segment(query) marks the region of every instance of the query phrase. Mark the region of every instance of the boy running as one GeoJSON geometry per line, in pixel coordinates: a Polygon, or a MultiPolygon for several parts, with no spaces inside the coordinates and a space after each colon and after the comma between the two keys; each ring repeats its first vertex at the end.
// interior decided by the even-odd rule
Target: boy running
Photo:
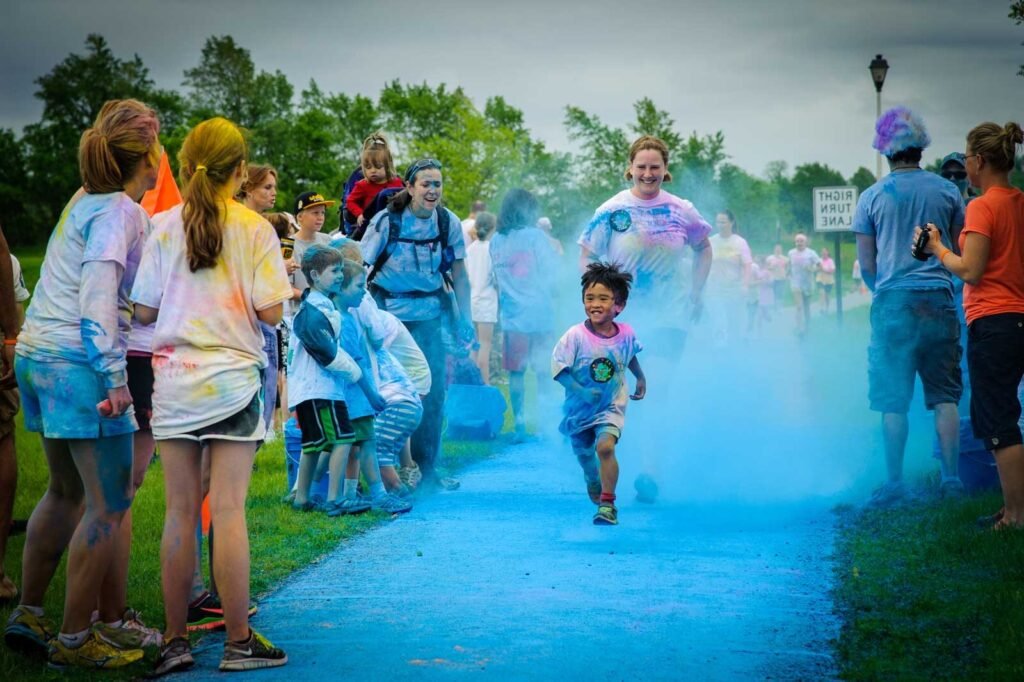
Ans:
{"type": "Polygon", "coordinates": [[[561,432],[569,436],[575,454],[582,468],[591,500],[599,506],[593,519],[594,525],[614,525],[618,524],[615,493],[619,470],[615,454],[616,445],[621,436],[627,399],[642,400],[646,392],[646,379],[636,356],[642,349],[630,326],[614,321],[626,306],[632,277],[613,264],[590,263],[581,279],[586,321],[570,328],[562,337],[554,349],[552,361],[552,377],[566,388],[564,416],[559,428],[561,432]],[[630,396],[624,374],[627,367],[636,379],[636,391],[630,396]]]}

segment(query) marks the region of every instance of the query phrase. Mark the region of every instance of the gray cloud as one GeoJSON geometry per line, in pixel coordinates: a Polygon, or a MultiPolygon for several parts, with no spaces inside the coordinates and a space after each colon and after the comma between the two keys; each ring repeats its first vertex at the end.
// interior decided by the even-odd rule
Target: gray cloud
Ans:
{"type": "Polygon", "coordinates": [[[230,34],[251,52],[259,69],[283,71],[299,90],[314,78],[323,90],[374,95],[390,80],[460,85],[481,107],[488,96],[501,95],[524,112],[527,125],[553,148],[569,149],[562,123],[565,105],[578,105],[616,126],[631,120],[633,102],[646,95],[672,114],[681,130],[708,133],[722,129],[732,161],[758,174],[770,160],[782,159],[791,165],[821,160],[849,175],[859,166],[875,167],[870,145],[876,104],[867,66],[878,51],[893,65],[883,93],[883,106],[906,103],[924,115],[935,141],[928,159],[962,147],[965,132],[980,120],[1018,120],[1024,107],[1024,81],[1015,74],[1024,57],[1024,30],[1006,18],[1008,2],[947,2],[940,0],[829,2],[802,0],[703,2],[654,0],[641,4],[608,1],[487,3],[458,0],[417,3],[394,0],[367,2],[297,2],[165,0],[112,1],[14,0],[0,33],[0,126],[18,128],[36,119],[41,111],[31,82],[71,52],[80,52],[87,32],[102,33],[119,56],[139,53],[159,86],[180,88],[183,70],[196,65],[203,42],[210,35],[230,34]]]}

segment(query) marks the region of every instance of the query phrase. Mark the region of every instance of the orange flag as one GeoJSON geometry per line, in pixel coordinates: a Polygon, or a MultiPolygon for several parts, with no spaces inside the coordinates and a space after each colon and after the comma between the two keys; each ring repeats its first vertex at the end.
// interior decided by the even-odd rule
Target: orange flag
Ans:
{"type": "Polygon", "coordinates": [[[183,202],[182,197],[173,177],[166,152],[164,151],[161,156],[156,185],[153,189],[146,192],[142,198],[140,204],[151,217],[156,214],[167,210],[183,202]]]}

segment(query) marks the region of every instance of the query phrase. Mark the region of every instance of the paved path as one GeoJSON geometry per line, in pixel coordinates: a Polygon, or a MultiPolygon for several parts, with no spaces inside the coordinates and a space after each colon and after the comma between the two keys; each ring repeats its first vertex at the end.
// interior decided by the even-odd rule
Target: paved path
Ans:
{"type": "MultiPolygon", "coordinates": [[[[663,503],[647,507],[622,496],[619,527],[595,527],[576,464],[560,444],[516,446],[464,473],[462,491],[428,497],[410,514],[353,541],[315,567],[294,577],[262,602],[254,624],[290,655],[287,667],[255,673],[254,678],[385,680],[458,679],[462,678],[591,680],[646,679],[822,679],[833,675],[828,641],[838,633],[828,594],[830,579],[831,517],[827,512],[778,508],[746,509],[685,506],[663,503]]],[[[193,678],[214,674],[222,640],[210,637],[199,651],[193,678]]]]}

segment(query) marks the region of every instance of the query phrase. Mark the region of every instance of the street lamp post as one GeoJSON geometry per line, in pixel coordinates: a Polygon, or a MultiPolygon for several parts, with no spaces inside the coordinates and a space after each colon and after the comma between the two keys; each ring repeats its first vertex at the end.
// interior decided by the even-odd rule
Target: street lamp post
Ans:
{"type": "MultiPolygon", "coordinates": [[[[881,117],[881,92],[889,67],[888,63],[881,54],[877,54],[869,65],[870,73],[876,89],[876,121],[881,117]]],[[[882,157],[879,151],[876,161],[877,166],[876,171],[876,179],[881,179],[882,171],[882,157]]]]}

